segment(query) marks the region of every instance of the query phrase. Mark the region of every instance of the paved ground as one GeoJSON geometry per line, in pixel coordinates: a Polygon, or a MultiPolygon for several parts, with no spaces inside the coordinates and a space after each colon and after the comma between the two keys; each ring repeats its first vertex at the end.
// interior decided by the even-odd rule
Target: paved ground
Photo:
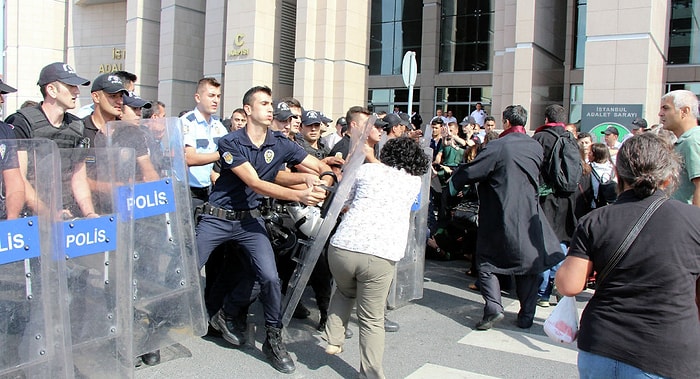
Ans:
{"type": "MultiPolygon", "coordinates": [[[[491,331],[473,331],[474,324],[481,318],[483,303],[480,295],[466,288],[473,280],[464,274],[467,265],[465,261],[440,262],[428,261],[426,265],[424,297],[392,312],[388,316],[402,325],[398,333],[387,333],[384,363],[386,378],[432,379],[483,378],[577,378],[575,345],[564,345],[551,342],[543,332],[542,324],[553,308],[538,308],[535,323],[530,330],[519,329],[514,324],[519,305],[509,294],[503,300],[507,317],[491,331]]],[[[352,320],[350,326],[356,336],[347,341],[342,354],[335,356],[324,354],[325,345],[315,327],[318,321],[318,312],[313,312],[308,320],[293,320],[287,331],[287,346],[296,363],[297,371],[290,375],[280,374],[269,365],[261,351],[264,334],[260,303],[252,308],[254,315],[248,320],[256,324],[255,345],[237,349],[231,347],[223,340],[209,337],[195,338],[162,351],[163,362],[157,366],[137,368],[135,378],[356,378],[359,362],[356,319],[352,320]]],[[[585,293],[578,297],[578,308],[582,309],[591,293],[585,293]]],[[[310,309],[314,310],[314,302],[308,290],[303,301],[310,309]]]]}

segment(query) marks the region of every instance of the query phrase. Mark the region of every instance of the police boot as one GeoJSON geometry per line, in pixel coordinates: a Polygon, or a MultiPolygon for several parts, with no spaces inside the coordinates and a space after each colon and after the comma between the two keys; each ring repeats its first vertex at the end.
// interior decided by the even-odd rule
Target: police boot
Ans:
{"type": "Polygon", "coordinates": [[[222,333],[223,338],[228,342],[235,346],[241,346],[246,343],[246,338],[245,334],[246,328],[245,314],[231,315],[228,314],[222,309],[217,312],[210,322],[210,325],[216,330],[222,333]]]}
{"type": "Polygon", "coordinates": [[[149,366],[153,366],[159,364],[161,360],[160,350],[155,350],[155,351],[144,354],[141,357],[143,363],[149,366]]]}
{"type": "Polygon", "coordinates": [[[262,348],[263,352],[270,361],[271,365],[277,370],[283,373],[289,374],[295,372],[295,365],[282,340],[281,328],[278,328],[270,326],[266,326],[266,339],[262,348]]]}

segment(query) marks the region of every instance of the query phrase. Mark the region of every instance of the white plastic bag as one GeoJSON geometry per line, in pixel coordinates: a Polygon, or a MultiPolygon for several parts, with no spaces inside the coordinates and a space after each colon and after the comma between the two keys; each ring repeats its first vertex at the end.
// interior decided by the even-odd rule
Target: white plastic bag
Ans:
{"type": "Polygon", "coordinates": [[[566,296],[562,298],[558,303],[550,315],[546,320],[544,324],[544,331],[554,341],[562,343],[571,343],[575,341],[577,337],[579,326],[579,318],[575,298],[566,296]]]}

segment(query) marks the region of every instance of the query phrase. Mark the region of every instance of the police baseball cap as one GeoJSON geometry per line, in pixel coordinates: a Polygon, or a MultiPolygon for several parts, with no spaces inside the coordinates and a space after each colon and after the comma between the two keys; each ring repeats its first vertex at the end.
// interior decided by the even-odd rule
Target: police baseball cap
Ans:
{"type": "Polygon", "coordinates": [[[273,104],[273,117],[279,121],[285,121],[296,115],[294,115],[286,102],[274,101],[273,104]]]}
{"type": "Polygon", "coordinates": [[[392,113],[393,114],[387,114],[383,119],[387,124],[388,125],[384,128],[388,131],[395,126],[400,125],[408,126],[410,124],[397,115],[392,113]]]}
{"type": "Polygon", "coordinates": [[[103,91],[110,94],[113,94],[121,92],[124,94],[128,94],[128,92],[124,86],[123,82],[118,76],[110,73],[106,73],[98,76],[94,81],[91,88],[91,92],[103,91]]]}
{"type": "Polygon", "coordinates": [[[144,100],[133,92],[128,93],[123,95],[123,104],[128,106],[132,108],[142,108],[149,109],[153,106],[151,103],[144,100]]]}
{"type": "Polygon", "coordinates": [[[0,94],[5,94],[12,93],[17,91],[16,89],[6,84],[0,79],[0,94]]]}
{"type": "Polygon", "coordinates": [[[389,124],[381,118],[378,118],[378,116],[374,123],[374,126],[376,127],[387,128],[385,127],[389,124]]]}
{"type": "Polygon", "coordinates": [[[633,130],[640,129],[645,129],[647,128],[647,124],[646,120],[640,117],[636,117],[632,122],[632,128],[633,130]]]}
{"type": "Polygon", "coordinates": [[[91,83],[89,80],[78,76],[73,68],[68,64],[60,62],[56,62],[46,66],[41,70],[39,79],[37,83],[40,87],[55,81],[59,81],[69,85],[81,85],[86,86],[91,83]]]}
{"type": "Polygon", "coordinates": [[[321,119],[325,125],[326,124],[331,123],[333,120],[325,115],[323,112],[319,112],[321,119]]]}
{"type": "Polygon", "coordinates": [[[477,123],[474,117],[472,116],[468,116],[467,118],[466,116],[460,124],[461,126],[468,125],[472,125],[477,123]]]}
{"type": "Polygon", "coordinates": [[[618,129],[613,126],[611,126],[606,129],[606,130],[601,132],[601,134],[609,135],[612,134],[619,136],[619,132],[618,129]]]}
{"type": "Polygon", "coordinates": [[[315,124],[319,124],[324,123],[322,115],[322,113],[314,110],[303,111],[301,120],[302,124],[306,126],[315,124]]]}

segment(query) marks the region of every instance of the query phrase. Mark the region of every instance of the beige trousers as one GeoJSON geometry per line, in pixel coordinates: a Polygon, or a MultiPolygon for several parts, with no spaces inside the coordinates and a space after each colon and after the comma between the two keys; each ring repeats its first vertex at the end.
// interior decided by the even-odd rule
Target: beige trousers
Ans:
{"type": "Polygon", "coordinates": [[[326,330],[328,344],[343,346],[345,330],[354,304],[357,303],[357,316],[359,323],[359,331],[360,354],[361,360],[359,378],[384,378],[382,366],[385,336],[384,325],[384,316],[386,301],[395,270],[395,262],[371,255],[359,253],[337,248],[331,245],[328,251],[328,258],[329,266],[337,287],[331,299],[326,330]]]}

